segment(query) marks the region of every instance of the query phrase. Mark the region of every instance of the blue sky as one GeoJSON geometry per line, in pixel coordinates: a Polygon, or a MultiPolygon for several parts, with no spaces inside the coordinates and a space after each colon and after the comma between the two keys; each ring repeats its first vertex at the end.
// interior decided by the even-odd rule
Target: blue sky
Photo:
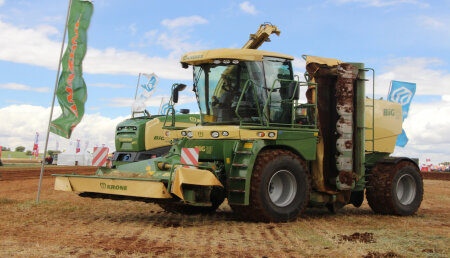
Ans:
{"type": "MultiPolygon", "coordinates": [[[[148,108],[152,114],[157,111],[161,96],[168,98],[170,85],[176,82],[184,82],[191,86],[191,71],[182,69],[179,64],[181,54],[188,51],[218,48],[240,48],[261,23],[270,22],[281,30],[281,36],[271,36],[272,42],[264,44],[261,49],[292,55],[297,59],[295,69],[299,72],[305,71],[300,56],[304,54],[337,58],[344,61],[363,62],[369,67],[376,68],[377,95],[386,97],[390,79],[417,82],[417,92],[411,108],[411,114],[404,125],[412,146],[395,151],[401,154],[427,156],[439,160],[449,160],[446,150],[450,142],[440,139],[448,129],[445,116],[450,107],[450,1],[386,0],[272,1],[194,1],[94,0],[94,12],[88,34],[88,50],[84,67],[84,77],[88,87],[87,114],[102,119],[108,126],[81,124],[74,136],[91,139],[91,146],[96,138],[87,133],[106,127],[104,142],[111,145],[112,132],[106,129],[130,113],[130,100],[134,95],[138,72],[155,73],[160,77],[160,83],[148,108]],[[413,116],[414,112],[434,115],[423,117],[413,116]],[[434,131],[437,126],[442,131],[434,131]]],[[[48,113],[56,75],[56,70],[68,1],[52,1],[0,0],[0,116],[13,122],[0,124],[0,139],[3,145],[12,146],[29,141],[29,136],[19,138],[11,135],[14,127],[23,126],[45,134],[45,121],[28,124],[27,119],[21,118],[20,123],[9,116],[6,111],[16,110],[25,117],[34,116],[34,112],[48,113]]],[[[196,109],[192,93],[184,92],[181,106],[196,109]]]]}

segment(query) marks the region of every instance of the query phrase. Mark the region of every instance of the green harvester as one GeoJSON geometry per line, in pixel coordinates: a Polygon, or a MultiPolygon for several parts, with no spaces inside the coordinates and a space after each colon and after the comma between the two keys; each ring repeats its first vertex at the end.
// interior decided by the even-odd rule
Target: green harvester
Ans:
{"type": "MultiPolygon", "coordinates": [[[[308,207],[326,207],[333,213],[348,204],[360,207],[365,195],[374,213],[400,215],[411,215],[417,211],[422,201],[423,193],[423,182],[416,161],[405,157],[389,157],[394,150],[396,138],[402,131],[401,105],[387,101],[374,99],[374,87],[367,86],[373,98],[366,98],[366,74],[375,73],[361,63],[350,63],[328,58],[305,56],[306,68],[305,79],[295,75],[292,66],[293,56],[266,51],[250,49],[216,49],[187,53],[181,59],[182,68],[193,67],[193,89],[196,94],[200,113],[194,126],[179,126],[173,107],[178,101],[178,94],[187,86],[176,83],[172,88],[172,94],[168,116],[156,118],[162,127],[162,138],[172,141],[168,154],[131,163],[117,163],[115,168],[100,168],[94,176],[71,175],[56,175],[55,189],[78,192],[81,196],[156,202],[167,211],[187,214],[213,212],[226,200],[236,215],[245,219],[260,221],[282,222],[294,220],[308,207]]],[[[129,143],[141,144],[143,139],[137,137],[129,143]]]]}

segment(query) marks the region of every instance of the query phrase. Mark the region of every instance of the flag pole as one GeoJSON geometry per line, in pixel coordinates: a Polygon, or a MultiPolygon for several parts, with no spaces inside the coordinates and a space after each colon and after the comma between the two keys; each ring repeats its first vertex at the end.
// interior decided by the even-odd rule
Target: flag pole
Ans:
{"type": "Polygon", "coordinates": [[[137,97],[137,94],[139,86],[140,81],[141,73],[139,73],[138,79],[136,87],[135,96],[135,101],[137,97]]]}
{"type": "Polygon", "coordinates": [[[48,143],[50,130],[50,125],[52,118],[55,100],[56,93],[57,89],[61,66],[65,41],[67,30],[72,0],[69,0],[69,4],[67,12],[66,20],[63,37],[58,65],[57,73],[56,78],[54,90],[52,102],[49,119],[47,131],[46,141],[45,143],[43,161],[42,159],[41,166],[38,190],[36,202],[38,203],[40,199],[40,195],[41,189],[44,170],[45,159],[47,152],[48,143]]]}
{"type": "Polygon", "coordinates": [[[162,96],[161,100],[160,107],[159,105],[158,115],[161,114],[161,111],[163,103],[164,98],[162,96]]]}

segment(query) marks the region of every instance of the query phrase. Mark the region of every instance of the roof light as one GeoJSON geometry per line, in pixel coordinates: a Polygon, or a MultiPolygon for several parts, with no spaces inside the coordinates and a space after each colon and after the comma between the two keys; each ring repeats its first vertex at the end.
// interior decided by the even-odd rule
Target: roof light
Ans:
{"type": "Polygon", "coordinates": [[[239,62],[239,60],[233,60],[232,63],[234,64],[238,64],[239,62]]]}
{"type": "Polygon", "coordinates": [[[221,62],[221,60],[214,60],[213,63],[216,64],[220,64],[221,62]]]}
{"type": "Polygon", "coordinates": [[[229,60],[223,60],[223,64],[229,64],[232,62],[229,60]]]}

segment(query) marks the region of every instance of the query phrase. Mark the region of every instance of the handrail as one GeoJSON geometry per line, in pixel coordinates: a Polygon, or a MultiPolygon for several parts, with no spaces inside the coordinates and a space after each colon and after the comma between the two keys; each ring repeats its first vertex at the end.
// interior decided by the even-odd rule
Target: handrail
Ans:
{"type": "Polygon", "coordinates": [[[372,82],[373,80],[372,89],[372,142],[372,153],[376,152],[375,151],[375,70],[372,68],[365,68],[364,71],[372,71],[372,82]]]}
{"type": "Polygon", "coordinates": [[[260,124],[263,125],[263,119],[261,113],[257,96],[255,87],[255,83],[250,79],[248,79],[245,83],[241,94],[237,104],[236,106],[235,113],[238,118],[240,122],[240,125],[242,125],[242,118],[239,114],[239,108],[244,95],[246,92],[248,88],[248,85],[251,85],[252,87],[254,98],[256,102],[257,109],[260,120],[260,124]]]}
{"type": "Polygon", "coordinates": [[[271,123],[269,118],[266,116],[267,112],[268,106],[271,102],[271,96],[274,90],[279,88],[290,87],[286,86],[275,87],[276,82],[295,82],[295,88],[293,94],[289,99],[282,100],[279,102],[287,102],[292,103],[292,114],[290,126],[293,128],[298,127],[312,127],[317,130],[317,94],[315,94],[315,99],[316,99],[314,104],[301,104],[304,106],[310,106],[315,107],[314,125],[305,125],[299,126],[295,124],[295,111],[298,106],[294,104],[294,98],[298,89],[299,91],[301,87],[312,85],[316,85],[316,83],[302,82],[298,80],[280,79],[275,79],[269,92],[267,101],[263,109],[263,113],[266,117],[267,126],[274,125],[287,125],[289,124],[277,123],[271,123]]]}

